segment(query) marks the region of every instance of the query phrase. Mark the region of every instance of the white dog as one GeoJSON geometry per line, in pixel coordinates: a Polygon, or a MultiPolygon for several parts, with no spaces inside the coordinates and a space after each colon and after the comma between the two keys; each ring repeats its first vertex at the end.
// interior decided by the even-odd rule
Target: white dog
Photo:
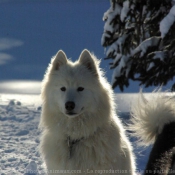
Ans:
{"type": "Polygon", "coordinates": [[[115,108],[113,93],[109,84],[104,77],[102,72],[99,67],[99,61],[89,51],[85,50],[81,53],[79,60],[73,63],[68,59],[63,51],[59,51],[51,61],[43,81],[42,88],[42,111],[40,123],[40,127],[43,129],[40,146],[40,151],[48,170],[48,174],[91,174],[125,174],[130,175],[135,174],[135,160],[132,152],[132,148],[123,128],[121,122],[116,114],[116,106],[115,108]]]}

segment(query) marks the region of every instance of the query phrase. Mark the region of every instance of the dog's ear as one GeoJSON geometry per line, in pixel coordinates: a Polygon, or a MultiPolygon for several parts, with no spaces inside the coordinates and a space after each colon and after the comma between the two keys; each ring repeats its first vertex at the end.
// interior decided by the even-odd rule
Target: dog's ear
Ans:
{"type": "Polygon", "coordinates": [[[65,53],[61,50],[59,50],[56,55],[53,59],[52,64],[52,70],[59,70],[59,67],[67,63],[67,58],[65,53]]]}
{"type": "Polygon", "coordinates": [[[98,75],[97,71],[97,67],[98,63],[97,61],[91,54],[88,50],[84,49],[80,55],[79,59],[79,63],[83,65],[95,75],[98,75]]]}

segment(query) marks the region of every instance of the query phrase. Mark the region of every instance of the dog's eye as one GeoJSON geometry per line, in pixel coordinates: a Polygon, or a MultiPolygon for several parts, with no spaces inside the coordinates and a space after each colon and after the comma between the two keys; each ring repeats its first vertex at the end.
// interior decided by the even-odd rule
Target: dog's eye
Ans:
{"type": "Polygon", "coordinates": [[[59,88],[62,90],[60,91],[66,91],[66,88],[64,87],[59,88]]]}
{"type": "Polygon", "coordinates": [[[82,87],[78,87],[77,91],[83,91],[85,89],[82,87]]]}

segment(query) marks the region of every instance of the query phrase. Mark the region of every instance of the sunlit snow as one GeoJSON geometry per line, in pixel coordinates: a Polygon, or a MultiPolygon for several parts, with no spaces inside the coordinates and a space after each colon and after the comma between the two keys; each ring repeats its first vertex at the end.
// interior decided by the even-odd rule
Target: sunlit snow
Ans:
{"type": "Polygon", "coordinates": [[[160,22],[160,28],[161,36],[163,39],[168,32],[170,28],[175,21],[175,4],[171,9],[167,16],[163,17],[165,18],[160,22]]]}
{"type": "Polygon", "coordinates": [[[37,81],[28,81],[20,80],[22,81],[18,80],[16,80],[11,81],[4,81],[0,82],[0,93],[5,93],[10,94],[8,93],[17,94],[39,94],[41,89],[41,82],[37,81]]]}

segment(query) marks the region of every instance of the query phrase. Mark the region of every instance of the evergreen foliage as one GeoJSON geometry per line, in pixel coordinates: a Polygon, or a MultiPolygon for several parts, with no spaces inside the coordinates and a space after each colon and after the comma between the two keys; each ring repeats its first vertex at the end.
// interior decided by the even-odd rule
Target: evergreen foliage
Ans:
{"type": "MultiPolygon", "coordinates": [[[[175,0],[111,0],[111,7],[104,14],[103,19],[105,22],[104,28],[104,32],[101,39],[101,43],[103,47],[107,48],[106,53],[107,59],[112,59],[112,62],[109,68],[113,69],[112,86],[114,89],[117,85],[123,91],[125,87],[129,87],[129,80],[135,80],[140,82],[140,84],[146,87],[153,86],[165,85],[171,80],[172,80],[175,74],[175,0]]],[[[171,87],[175,89],[175,83],[171,87]]]]}

